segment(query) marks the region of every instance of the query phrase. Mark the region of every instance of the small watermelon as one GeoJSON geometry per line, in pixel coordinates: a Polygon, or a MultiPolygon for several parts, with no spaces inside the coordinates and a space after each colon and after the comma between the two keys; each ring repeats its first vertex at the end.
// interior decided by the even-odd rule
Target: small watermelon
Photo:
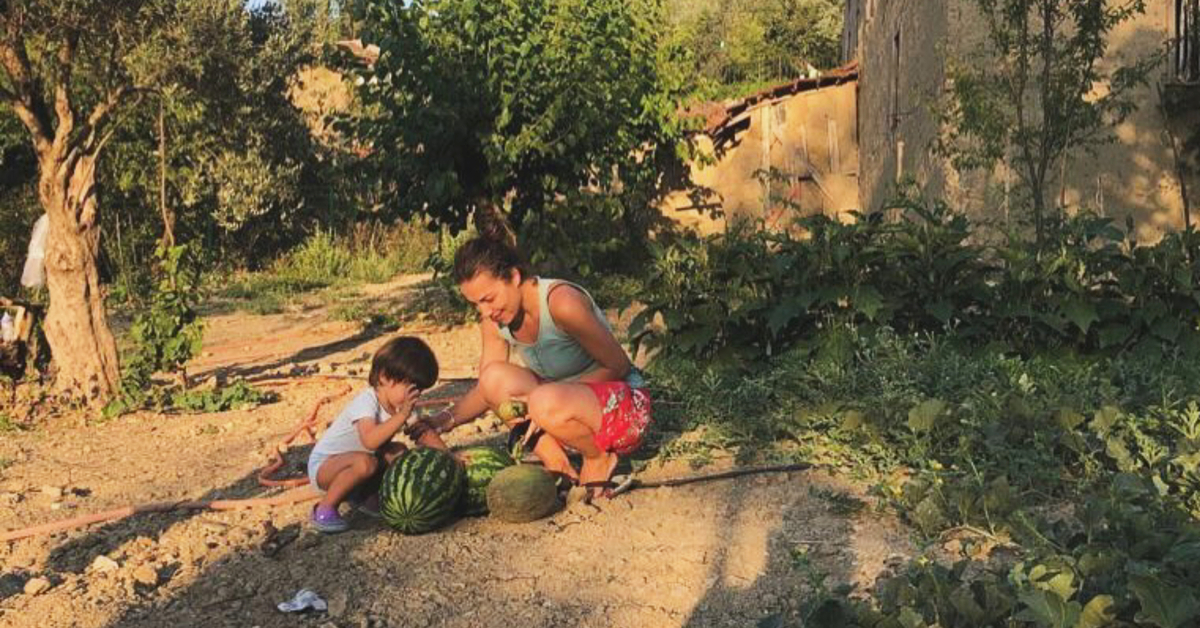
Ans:
{"type": "Polygon", "coordinates": [[[497,473],[487,488],[486,499],[491,516],[506,522],[521,523],[539,519],[552,513],[558,506],[557,490],[554,477],[540,466],[523,464],[507,468],[497,473]]]}
{"type": "Polygon", "coordinates": [[[419,534],[431,531],[446,522],[453,513],[465,489],[465,471],[452,455],[444,451],[430,448],[417,448],[406,453],[391,464],[383,476],[380,488],[380,511],[383,519],[391,527],[405,534],[419,534]]]}
{"type": "Polygon", "coordinates": [[[464,449],[460,453],[466,460],[466,489],[461,504],[461,513],[468,515],[482,515],[488,513],[486,490],[493,477],[501,470],[516,464],[512,456],[501,448],[481,446],[464,449]]]}

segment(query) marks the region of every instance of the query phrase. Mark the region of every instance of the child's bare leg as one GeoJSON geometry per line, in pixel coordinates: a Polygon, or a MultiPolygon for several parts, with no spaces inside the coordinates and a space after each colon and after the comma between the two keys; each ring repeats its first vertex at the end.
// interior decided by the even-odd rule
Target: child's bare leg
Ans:
{"type": "Polygon", "coordinates": [[[378,468],[379,464],[378,460],[373,454],[364,452],[351,452],[332,456],[320,465],[317,474],[317,485],[327,491],[317,506],[335,508],[342,502],[355,486],[370,478],[378,468]]]}

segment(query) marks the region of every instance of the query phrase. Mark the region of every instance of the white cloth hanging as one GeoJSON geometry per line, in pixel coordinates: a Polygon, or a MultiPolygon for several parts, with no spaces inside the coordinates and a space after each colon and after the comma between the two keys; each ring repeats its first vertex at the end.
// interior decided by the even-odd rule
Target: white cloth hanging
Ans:
{"type": "Polygon", "coordinates": [[[43,214],[35,223],[33,228],[27,256],[21,278],[21,284],[26,287],[33,288],[42,286],[45,282],[44,260],[49,224],[48,214],[43,214]]]}

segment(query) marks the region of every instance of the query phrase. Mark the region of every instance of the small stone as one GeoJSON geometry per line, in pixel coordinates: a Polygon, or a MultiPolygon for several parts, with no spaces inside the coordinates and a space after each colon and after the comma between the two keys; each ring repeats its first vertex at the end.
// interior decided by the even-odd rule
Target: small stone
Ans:
{"type": "Polygon", "coordinates": [[[11,573],[6,573],[0,576],[0,599],[6,598],[16,594],[22,591],[26,581],[19,575],[11,573]]]}
{"type": "Polygon", "coordinates": [[[158,572],[150,565],[141,565],[132,572],[133,579],[138,583],[150,587],[157,586],[159,578],[158,572]]]}
{"type": "Polygon", "coordinates": [[[60,499],[63,495],[64,490],[60,487],[51,485],[46,485],[41,488],[42,494],[55,500],[60,499]]]}
{"type": "Polygon", "coordinates": [[[27,595],[34,596],[41,594],[51,588],[52,584],[47,578],[41,577],[36,577],[29,580],[24,586],[24,591],[27,595]]]}
{"type": "Polygon", "coordinates": [[[59,510],[62,508],[63,504],[60,502],[55,502],[50,504],[50,510],[55,511],[59,510]]]}
{"type": "Polygon", "coordinates": [[[330,621],[324,623],[319,626],[319,628],[339,628],[338,625],[334,622],[330,621]]]}
{"type": "Polygon", "coordinates": [[[101,555],[95,558],[91,564],[92,569],[99,572],[109,572],[119,569],[119,564],[115,561],[107,556],[101,555]]]}
{"type": "Polygon", "coordinates": [[[327,611],[330,618],[337,618],[343,616],[347,610],[348,600],[346,593],[334,593],[329,597],[327,604],[328,608],[327,611]]]}

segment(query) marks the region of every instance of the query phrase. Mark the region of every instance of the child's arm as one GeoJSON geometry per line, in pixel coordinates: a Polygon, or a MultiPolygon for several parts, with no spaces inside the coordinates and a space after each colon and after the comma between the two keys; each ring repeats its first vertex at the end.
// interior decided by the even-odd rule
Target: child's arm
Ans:
{"type": "Polygon", "coordinates": [[[389,441],[404,425],[407,415],[398,412],[382,423],[376,423],[368,418],[359,419],[355,424],[364,447],[371,451],[376,451],[389,441]]]}
{"type": "Polygon", "coordinates": [[[381,423],[376,423],[372,420],[360,419],[355,423],[363,446],[372,451],[377,450],[392,439],[395,434],[403,428],[411,413],[414,405],[420,393],[416,388],[411,386],[407,388],[403,400],[387,420],[381,423]]]}

